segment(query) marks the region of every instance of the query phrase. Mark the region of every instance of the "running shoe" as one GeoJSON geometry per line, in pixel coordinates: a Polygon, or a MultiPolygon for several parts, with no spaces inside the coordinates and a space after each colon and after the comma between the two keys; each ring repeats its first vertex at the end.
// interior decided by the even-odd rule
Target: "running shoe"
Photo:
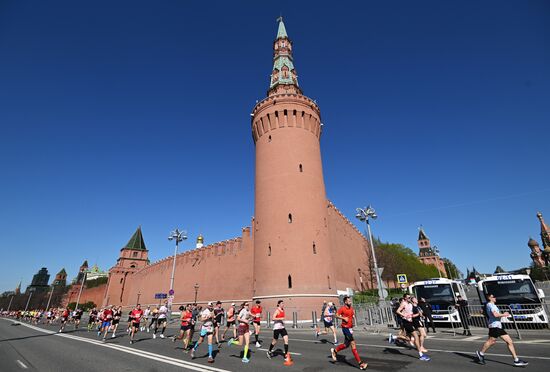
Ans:
{"type": "Polygon", "coordinates": [[[363,363],[364,362],[360,363],[359,368],[361,370],[366,370],[368,366],[368,363],[365,362],[363,363]]]}
{"type": "Polygon", "coordinates": [[[164,339],[165,337],[163,333],[162,335],[161,333],[160,338],[164,339]]]}
{"type": "Polygon", "coordinates": [[[332,359],[333,361],[337,361],[337,353],[335,349],[336,348],[331,348],[330,350],[332,359]]]}
{"type": "Polygon", "coordinates": [[[393,335],[393,334],[390,333],[388,337],[388,342],[391,344],[395,344],[395,339],[393,335]]]}
{"type": "Polygon", "coordinates": [[[319,337],[319,332],[317,331],[315,331],[315,338],[318,339],[319,337]]]}
{"type": "Polygon", "coordinates": [[[516,360],[518,361],[514,361],[514,366],[519,367],[523,367],[528,365],[529,363],[520,359],[516,360]]]}
{"type": "Polygon", "coordinates": [[[227,341],[229,347],[230,345],[231,347],[231,345],[234,340],[235,339],[231,338],[227,341]]]}
{"type": "Polygon", "coordinates": [[[486,364],[485,360],[484,355],[481,355],[479,351],[476,351],[476,355],[478,359],[478,363],[484,365],[486,364]]]}
{"type": "Polygon", "coordinates": [[[273,352],[271,351],[267,351],[266,354],[269,360],[270,359],[273,357],[273,352]]]}
{"type": "Polygon", "coordinates": [[[193,349],[191,349],[190,353],[191,359],[194,359],[195,357],[194,352],[196,351],[193,349]]]}
{"type": "Polygon", "coordinates": [[[133,340],[130,340],[130,344],[133,344],[133,340]]]}
{"type": "Polygon", "coordinates": [[[245,363],[249,363],[250,360],[247,358],[242,358],[242,362],[245,363]]]}
{"type": "Polygon", "coordinates": [[[428,355],[424,354],[418,358],[423,361],[427,361],[426,362],[431,360],[431,359],[428,355]]]}
{"type": "Polygon", "coordinates": [[[153,339],[156,339],[156,334],[153,334],[153,339]]]}
{"type": "Polygon", "coordinates": [[[214,358],[210,357],[209,357],[207,362],[210,363],[214,363],[214,358]]]}
{"type": "Polygon", "coordinates": [[[255,345],[257,348],[261,347],[261,344],[258,342],[257,341],[255,345]]]}

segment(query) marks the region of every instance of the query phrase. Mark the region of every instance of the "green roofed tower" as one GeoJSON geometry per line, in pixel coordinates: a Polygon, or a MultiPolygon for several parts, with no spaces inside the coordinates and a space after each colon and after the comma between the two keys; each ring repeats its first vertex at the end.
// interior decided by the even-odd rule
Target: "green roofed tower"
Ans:
{"type": "Polygon", "coordinates": [[[272,69],[270,85],[268,92],[268,96],[279,94],[284,94],[288,93],[295,94],[302,94],[302,92],[298,85],[297,74],[293,64],[292,47],[292,42],[288,37],[282,17],[277,18],[279,25],[277,35],[273,45],[274,52],[273,57],[273,69],[272,69]]]}
{"type": "Polygon", "coordinates": [[[139,226],[126,245],[121,248],[119,257],[116,264],[109,271],[109,278],[107,288],[107,292],[103,305],[121,305],[126,302],[124,300],[127,293],[125,290],[127,281],[132,274],[149,265],[148,252],[142,234],[141,226],[139,226]]]}
{"type": "Polygon", "coordinates": [[[122,249],[147,250],[142,234],[141,227],[140,225],[128,242],[122,249]]]}

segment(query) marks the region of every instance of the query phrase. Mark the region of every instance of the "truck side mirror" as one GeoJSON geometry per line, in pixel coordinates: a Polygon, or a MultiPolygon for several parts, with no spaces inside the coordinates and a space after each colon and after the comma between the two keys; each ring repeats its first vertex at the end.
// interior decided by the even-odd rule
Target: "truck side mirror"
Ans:
{"type": "Polygon", "coordinates": [[[539,298],[541,299],[545,298],[545,294],[543,290],[539,288],[537,290],[539,298]]]}

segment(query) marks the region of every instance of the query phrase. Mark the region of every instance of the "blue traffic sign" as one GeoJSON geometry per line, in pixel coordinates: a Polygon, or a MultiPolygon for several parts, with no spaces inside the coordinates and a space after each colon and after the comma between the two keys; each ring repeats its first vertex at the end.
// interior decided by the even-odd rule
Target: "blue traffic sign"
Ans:
{"type": "Polygon", "coordinates": [[[167,298],[167,294],[165,293],[156,293],[155,295],[155,299],[165,299],[167,298]]]}
{"type": "Polygon", "coordinates": [[[398,283],[403,284],[409,283],[408,282],[406,274],[397,274],[397,279],[398,283]]]}

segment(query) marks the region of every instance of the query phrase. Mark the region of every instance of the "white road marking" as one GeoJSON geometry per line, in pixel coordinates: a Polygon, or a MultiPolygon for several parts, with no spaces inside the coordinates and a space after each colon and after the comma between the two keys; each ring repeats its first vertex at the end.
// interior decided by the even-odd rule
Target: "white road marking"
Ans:
{"type": "Polygon", "coordinates": [[[466,341],[471,341],[480,340],[478,339],[486,338],[486,336],[470,336],[472,337],[468,337],[461,340],[466,341]]]}
{"type": "Polygon", "coordinates": [[[16,361],[20,366],[21,368],[26,369],[28,368],[24,363],[19,360],[16,360],[16,361]]]}
{"type": "MultiPolygon", "coordinates": [[[[475,355],[475,352],[462,351],[458,350],[445,350],[435,349],[429,348],[430,352],[453,353],[459,353],[475,355]]],[[[392,345],[382,345],[366,344],[356,343],[356,345],[361,346],[377,348],[396,348],[392,345]]],[[[522,355],[522,358],[531,359],[550,360],[550,357],[532,356],[522,355]]],[[[315,343],[319,341],[306,340],[302,339],[291,338],[292,341],[298,341],[300,342],[315,343]]],[[[486,356],[495,356],[510,357],[510,354],[503,354],[485,353],[486,356]]]]}
{"type": "MultiPolygon", "coordinates": [[[[186,361],[158,354],[153,353],[139,349],[135,349],[120,345],[115,345],[83,337],[49,331],[35,326],[23,323],[19,323],[22,325],[40,332],[89,343],[99,346],[113,349],[119,351],[149,359],[185,368],[191,370],[206,372],[231,372],[229,371],[186,361]]],[[[5,319],[18,324],[19,322],[9,319],[5,319]]]]}
{"type": "MultiPolygon", "coordinates": [[[[302,355],[301,353],[291,352],[289,353],[292,355],[296,355],[300,356],[302,355]]],[[[268,351],[268,349],[262,348],[257,348],[257,350],[266,351],[268,351]]]]}

